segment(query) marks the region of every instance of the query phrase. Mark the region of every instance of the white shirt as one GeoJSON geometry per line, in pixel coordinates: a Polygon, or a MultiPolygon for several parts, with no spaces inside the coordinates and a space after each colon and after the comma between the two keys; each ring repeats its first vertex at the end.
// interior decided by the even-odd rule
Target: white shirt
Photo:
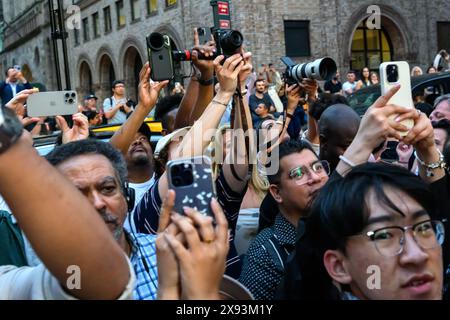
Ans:
{"type": "MultiPolygon", "coordinates": [[[[65,292],[58,280],[55,278],[43,264],[33,267],[0,266],[0,300],[76,300],[76,298],[65,292]]],[[[127,258],[130,274],[129,282],[118,300],[129,300],[133,298],[133,292],[136,280],[134,271],[129,259],[127,258]]]]}
{"type": "Polygon", "coordinates": [[[357,82],[351,83],[347,81],[342,86],[342,90],[344,91],[344,95],[347,96],[351,95],[346,92],[351,89],[352,91],[352,93],[354,93],[357,85],[357,82]]]}
{"type": "Polygon", "coordinates": [[[136,232],[136,228],[134,224],[133,214],[136,207],[140,202],[146,191],[148,191],[150,188],[155,182],[155,175],[154,173],[150,180],[146,181],[142,183],[129,183],[129,187],[134,189],[135,191],[135,198],[134,207],[132,213],[128,215],[128,216],[124,223],[124,229],[130,232],[134,231],[135,232],[136,232]]]}
{"type": "Polygon", "coordinates": [[[17,93],[17,81],[16,83],[12,83],[10,82],[9,84],[11,87],[13,95],[13,98],[17,93]]]}

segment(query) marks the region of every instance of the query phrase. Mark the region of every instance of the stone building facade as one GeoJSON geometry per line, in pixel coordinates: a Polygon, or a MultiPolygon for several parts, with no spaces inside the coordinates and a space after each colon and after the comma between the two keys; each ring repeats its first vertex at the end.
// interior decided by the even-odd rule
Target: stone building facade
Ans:
{"type": "MultiPolygon", "coordinates": [[[[253,52],[255,68],[262,63],[272,62],[282,69],[280,59],[287,51],[295,53],[293,57],[296,62],[304,62],[325,56],[334,58],[342,72],[365,65],[375,69],[380,62],[387,60],[406,60],[412,65],[419,65],[424,68],[431,63],[444,40],[438,37],[438,28],[450,26],[450,0],[270,0],[231,0],[232,27],[243,32],[247,49],[253,52]],[[365,20],[374,16],[366,10],[372,5],[377,5],[381,15],[381,30],[368,30],[365,20]]],[[[77,89],[81,95],[93,91],[101,98],[109,97],[111,80],[124,79],[127,85],[129,96],[135,99],[138,71],[147,58],[145,37],[153,31],[158,31],[169,35],[177,49],[190,48],[193,43],[192,28],[200,26],[212,26],[213,18],[209,0],[81,0],[77,1],[65,1],[66,7],[73,3],[81,8],[80,30],[69,30],[68,46],[72,87],[77,89]]],[[[20,7],[15,5],[15,15],[11,15],[11,1],[2,0],[5,18],[13,26],[24,26],[27,33],[20,41],[8,27],[5,32],[4,50],[0,55],[0,62],[3,67],[16,63],[29,66],[35,80],[46,84],[49,89],[56,89],[52,78],[54,74],[46,1],[25,0],[20,7]]],[[[181,73],[189,74],[189,64],[182,62],[181,73]]]]}

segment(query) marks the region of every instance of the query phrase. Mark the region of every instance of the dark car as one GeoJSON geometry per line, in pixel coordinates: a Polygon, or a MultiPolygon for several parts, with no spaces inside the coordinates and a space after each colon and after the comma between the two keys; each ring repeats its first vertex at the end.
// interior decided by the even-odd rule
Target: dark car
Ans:
{"type": "MultiPolygon", "coordinates": [[[[450,93],[450,72],[441,72],[443,73],[429,74],[416,77],[411,77],[411,82],[412,96],[421,95],[425,92],[426,94],[426,102],[432,106],[436,98],[444,94],[450,93]]],[[[379,84],[362,89],[351,95],[347,98],[350,106],[361,116],[365,113],[368,108],[381,96],[381,88],[379,84]]]]}

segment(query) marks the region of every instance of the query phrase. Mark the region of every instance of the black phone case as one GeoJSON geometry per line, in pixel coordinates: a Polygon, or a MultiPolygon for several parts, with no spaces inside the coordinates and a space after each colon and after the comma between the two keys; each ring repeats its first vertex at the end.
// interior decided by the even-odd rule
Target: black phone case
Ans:
{"type": "Polygon", "coordinates": [[[149,62],[151,69],[151,78],[153,81],[157,81],[172,80],[174,77],[174,73],[170,41],[168,37],[164,35],[165,42],[163,47],[161,50],[157,51],[152,50],[148,43],[149,40],[147,38],[147,46],[149,62]]]}
{"type": "Polygon", "coordinates": [[[167,165],[167,171],[169,184],[169,188],[176,192],[174,211],[180,214],[184,214],[183,207],[189,207],[197,209],[202,214],[210,216],[214,218],[214,214],[210,208],[210,204],[212,197],[216,197],[215,186],[213,182],[212,175],[211,162],[209,158],[204,156],[202,157],[197,157],[170,161],[167,165]],[[170,168],[175,164],[186,163],[193,165],[193,181],[192,185],[186,186],[174,186],[172,179],[170,168]],[[202,159],[202,163],[194,163],[199,161],[199,159],[202,159]]]}

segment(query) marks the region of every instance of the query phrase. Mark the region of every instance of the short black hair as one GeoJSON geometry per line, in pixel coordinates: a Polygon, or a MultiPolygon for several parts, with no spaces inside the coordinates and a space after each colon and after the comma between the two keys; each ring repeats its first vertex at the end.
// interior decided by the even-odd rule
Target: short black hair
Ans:
{"type": "Polygon", "coordinates": [[[123,186],[127,179],[128,172],[126,163],[121,153],[108,143],[93,139],[86,139],[84,140],[76,141],[61,145],[56,148],[45,157],[53,166],[57,166],[67,160],[80,155],[94,155],[96,154],[105,156],[111,163],[116,173],[118,179],[121,186],[123,186]]]}
{"type": "Polygon", "coordinates": [[[92,120],[97,116],[98,112],[90,110],[86,111],[83,111],[82,114],[83,114],[89,119],[87,120],[92,120]]]}
{"type": "Polygon", "coordinates": [[[15,68],[11,66],[7,68],[5,72],[5,75],[7,78],[8,74],[8,73],[10,69],[14,69],[15,68]]]}
{"type": "Polygon", "coordinates": [[[263,82],[266,81],[262,78],[259,78],[255,80],[254,85],[256,88],[256,84],[259,82],[263,82]]]}
{"type": "Polygon", "coordinates": [[[115,80],[112,82],[111,89],[113,89],[117,86],[115,85],[121,84],[125,85],[124,81],[122,80],[115,80]]]}
{"type": "Polygon", "coordinates": [[[176,94],[168,96],[159,99],[155,107],[155,111],[154,116],[155,120],[160,121],[161,121],[164,116],[171,111],[179,107],[180,104],[183,98],[183,94],[176,94]]]}
{"type": "Polygon", "coordinates": [[[341,177],[329,180],[313,203],[309,217],[304,220],[305,226],[305,232],[297,242],[295,255],[287,269],[284,292],[289,298],[322,300],[339,299],[339,294],[324,266],[323,259],[324,253],[328,250],[341,250],[345,255],[345,248],[348,237],[358,234],[367,226],[370,210],[367,205],[367,196],[371,190],[380,202],[403,215],[396,205],[387,197],[384,187],[389,186],[404,192],[419,203],[428,213],[432,217],[437,217],[439,210],[437,202],[433,200],[433,196],[427,184],[419,177],[399,166],[380,163],[367,163],[353,168],[344,178],[341,177]],[[298,273],[302,274],[299,282],[298,273]]]}
{"type": "Polygon", "coordinates": [[[342,104],[349,105],[347,100],[344,96],[337,94],[326,93],[322,93],[316,101],[310,106],[309,113],[311,117],[318,121],[320,118],[323,112],[330,106],[337,104],[342,104]]]}
{"type": "MultiPolygon", "coordinates": [[[[313,154],[317,156],[311,146],[307,141],[301,140],[289,140],[289,141],[282,143],[274,148],[272,151],[272,155],[278,153],[278,162],[280,163],[282,158],[295,153],[299,153],[305,150],[310,150],[313,154]]],[[[282,169],[280,165],[277,173],[272,175],[268,175],[267,177],[270,184],[280,184],[280,178],[282,174],[282,169]]]]}
{"type": "Polygon", "coordinates": [[[354,70],[350,70],[346,73],[349,74],[355,74],[356,76],[356,71],[354,70]]]}

